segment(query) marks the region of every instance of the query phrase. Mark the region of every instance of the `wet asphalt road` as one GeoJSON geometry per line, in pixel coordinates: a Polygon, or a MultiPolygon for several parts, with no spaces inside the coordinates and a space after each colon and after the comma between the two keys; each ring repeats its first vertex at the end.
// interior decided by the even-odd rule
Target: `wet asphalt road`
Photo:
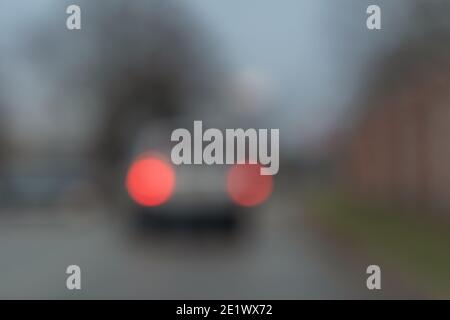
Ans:
{"type": "Polygon", "coordinates": [[[98,209],[90,211],[86,209],[44,210],[4,212],[0,227],[0,298],[53,299],[244,299],[355,298],[407,298],[415,295],[388,281],[383,281],[383,290],[376,292],[367,290],[365,269],[368,262],[352,258],[334,243],[321,236],[304,221],[301,207],[291,195],[280,194],[252,215],[235,235],[225,237],[212,233],[203,235],[151,233],[138,236],[126,219],[119,219],[112,209],[98,209]],[[66,267],[73,264],[80,265],[82,272],[82,291],[70,291],[66,289],[66,267]]]}

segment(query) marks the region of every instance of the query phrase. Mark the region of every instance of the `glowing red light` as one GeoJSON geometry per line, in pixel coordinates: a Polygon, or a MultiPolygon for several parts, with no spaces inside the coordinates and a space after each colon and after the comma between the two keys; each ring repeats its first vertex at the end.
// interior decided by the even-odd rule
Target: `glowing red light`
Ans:
{"type": "Polygon", "coordinates": [[[243,164],[239,165],[234,165],[228,172],[226,184],[227,191],[232,201],[241,206],[248,207],[259,205],[265,201],[271,194],[273,187],[273,178],[269,175],[261,175],[260,170],[261,166],[257,164],[243,164]]]}
{"type": "Polygon", "coordinates": [[[152,156],[145,156],[138,159],[130,166],[126,180],[126,188],[131,198],[137,203],[143,206],[157,206],[162,204],[168,200],[173,192],[175,184],[175,175],[174,171],[170,165],[159,158],[152,156]]]}

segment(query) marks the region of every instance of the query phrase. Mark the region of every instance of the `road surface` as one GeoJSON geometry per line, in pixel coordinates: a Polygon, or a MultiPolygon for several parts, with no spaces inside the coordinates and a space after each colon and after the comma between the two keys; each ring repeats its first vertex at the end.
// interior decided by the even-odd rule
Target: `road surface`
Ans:
{"type": "Polygon", "coordinates": [[[0,223],[0,298],[51,299],[135,299],[285,299],[318,298],[406,298],[412,295],[384,280],[382,290],[378,292],[370,291],[366,288],[366,264],[356,259],[352,259],[333,243],[321,236],[304,221],[301,207],[296,197],[285,193],[279,193],[249,219],[248,224],[233,237],[224,237],[212,234],[200,236],[185,234],[161,234],[138,237],[125,219],[118,219],[119,213],[111,209],[67,209],[15,210],[1,213],[3,217],[0,223]],[[66,267],[73,264],[81,267],[82,288],[79,292],[66,290],[66,267]]]}

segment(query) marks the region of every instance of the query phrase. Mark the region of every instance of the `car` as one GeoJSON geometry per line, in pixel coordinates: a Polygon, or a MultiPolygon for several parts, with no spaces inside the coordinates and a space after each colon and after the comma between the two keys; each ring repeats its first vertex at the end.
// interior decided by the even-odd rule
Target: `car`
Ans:
{"type": "Polygon", "coordinates": [[[137,136],[133,138],[130,147],[124,179],[124,184],[128,199],[127,203],[133,223],[140,228],[170,231],[181,230],[199,231],[212,230],[230,231],[235,230],[242,218],[240,207],[233,202],[227,194],[226,183],[226,176],[230,166],[198,165],[185,165],[175,166],[171,161],[171,132],[180,121],[174,120],[159,120],[148,123],[139,130],[137,136]]]}

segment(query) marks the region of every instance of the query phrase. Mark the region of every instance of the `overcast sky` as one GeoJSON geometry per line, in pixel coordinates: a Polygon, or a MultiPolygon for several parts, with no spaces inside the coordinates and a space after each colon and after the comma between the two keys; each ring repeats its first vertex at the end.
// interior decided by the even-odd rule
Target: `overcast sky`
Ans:
{"type": "MultiPolygon", "coordinates": [[[[407,0],[377,1],[382,7],[382,31],[368,31],[365,25],[367,5],[373,1],[357,0],[190,0],[182,2],[200,21],[223,51],[236,74],[250,70],[268,79],[277,102],[268,123],[272,127],[284,127],[282,138],[285,143],[313,139],[339,124],[343,112],[360,90],[373,59],[395,44],[396,40],[409,25],[408,16],[410,9],[407,0]]],[[[65,21],[65,3],[76,3],[77,1],[39,0],[2,0],[0,6],[0,45],[3,56],[3,64],[14,60],[4,58],[15,53],[7,49],[27,38],[31,28],[36,28],[42,20],[65,21]]],[[[8,67],[3,65],[2,79],[21,67],[10,63],[8,67]]],[[[103,0],[97,0],[100,6],[103,0]]]]}

